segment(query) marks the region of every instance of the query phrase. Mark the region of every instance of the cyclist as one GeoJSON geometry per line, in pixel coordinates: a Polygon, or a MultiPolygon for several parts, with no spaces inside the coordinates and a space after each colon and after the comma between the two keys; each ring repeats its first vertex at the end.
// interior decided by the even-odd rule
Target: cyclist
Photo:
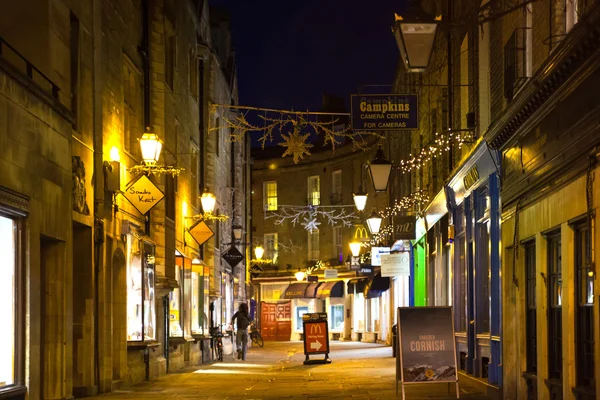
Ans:
{"type": "Polygon", "coordinates": [[[236,345],[237,351],[237,358],[240,359],[245,360],[246,356],[246,351],[248,339],[248,334],[247,330],[250,323],[250,319],[248,311],[248,305],[242,302],[239,306],[238,311],[233,315],[231,323],[233,327],[236,318],[237,320],[236,345]]]}

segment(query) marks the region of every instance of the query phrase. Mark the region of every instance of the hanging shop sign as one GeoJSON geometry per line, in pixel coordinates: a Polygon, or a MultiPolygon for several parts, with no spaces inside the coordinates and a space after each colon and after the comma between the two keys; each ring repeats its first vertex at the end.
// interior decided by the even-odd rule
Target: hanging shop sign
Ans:
{"type": "Polygon", "coordinates": [[[124,194],[127,199],[142,215],[146,214],[164,198],[164,193],[145,175],[141,175],[141,177],[128,186],[124,194]]]}
{"type": "Polygon", "coordinates": [[[325,269],[324,272],[324,279],[334,279],[338,277],[338,270],[336,269],[325,269]]]}
{"type": "Polygon", "coordinates": [[[361,265],[357,272],[357,275],[362,276],[368,276],[373,275],[374,272],[374,268],[371,266],[363,266],[361,265]]]}
{"type": "Polygon", "coordinates": [[[397,338],[400,351],[400,360],[397,364],[397,382],[399,373],[404,399],[404,385],[422,383],[446,383],[451,382],[455,383],[458,395],[458,376],[456,370],[456,356],[452,307],[399,307],[397,311],[398,325],[399,329],[397,338]]]}
{"type": "Polygon", "coordinates": [[[401,130],[418,129],[418,96],[415,94],[406,95],[392,94],[367,94],[363,95],[351,95],[351,106],[352,128],[355,132],[366,131],[395,130],[401,130]]]}
{"type": "Polygon", "coordinates": [[[222,256],[222,257],[232,268],[236,266],[237,264],[243,260],[243,254],[238,250],[236,246],[232,245],[222,256]]]}
{"type": "Polygon", "coordinates": [[[306,357],[304,364],[331,363],[331,361],[328,357],[329,351],[329,341],[327,317],[326,313],[307,313],[302,315],[303,325],[304,353],[306,357]],[[325,355],[324,359],[309,359],[309,355],[317,355],[320,354],[324,354],[325,355]]]}
{"type": "Polygon", "coordinates": [[[393,217],[394,240],[416,240],[416,218],[413,216],[407,216],[397,215],[393,217]]]}
{"type": "Polygon", "coordinates": [[[390,247],[372,247],[371,250],[371,265],[374,266],[380,266],[381,264],[381,256],[384,254],[389,254],[390,252],[390,247]]]}
{"type": "Polygon", "coordinates": [[[318,282],[318,276],[316,275],[308,275],[307,278],[307,282],[311,282],[315,283],[318,282]]]}
{"type": "Polygon", "coordinates": [[[350,270],[357,271],[360,269],[360,257],[351,256],[350,266],[350,270]]]}
{"type": "Polygon", "coordinates": [[[410,252],[400,252],[399,253],[385,254],[381,256],[381,277],[410,276],[410,252]]]}
{"type": "Polygon", "coordinates": [[[206,223],[204,220],[200,220],[191,227],[188,231],[194,240],[200,245],[204,244],[207,241],[215,234],[206,223]]]}

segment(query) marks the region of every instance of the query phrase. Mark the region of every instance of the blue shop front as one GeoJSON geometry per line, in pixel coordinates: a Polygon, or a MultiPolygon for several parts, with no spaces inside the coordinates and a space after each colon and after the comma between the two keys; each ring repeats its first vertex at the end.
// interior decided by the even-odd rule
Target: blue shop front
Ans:
{"type": "Polygon", "coordinates": [[[502,387],[501,335],[502,327],[500,241],[500,166],[498,152],[488,147],[487,143],[481,141],[471,152],[467,159],[451,178],[446,189],[447,201],[451,217],[449,225],[449,239],[454,242],[454,263],[453,285],[455,289],[453,299],[457,348],[459,368],[466,373],[475,377],[487,379],[488,383],[497,387],[502,387]]]}

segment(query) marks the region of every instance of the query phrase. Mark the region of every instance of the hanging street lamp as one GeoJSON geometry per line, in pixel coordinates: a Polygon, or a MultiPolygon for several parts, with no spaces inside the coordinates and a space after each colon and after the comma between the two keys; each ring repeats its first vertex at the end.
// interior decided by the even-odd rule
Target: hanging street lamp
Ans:
{"type": "Polygon", "coordinates": [[[393,31],[404,64],[408,72],[424,72],[429,62],[431,56],[437,28],[441,21],[441,16],[436,17],[432,16],[424,11],[420,0],[412,1],[409,0],[406,11],[402,16],[396,15],[396,20],[393,31]]]}
{"type": "Polygon", "coordinates": [[[362,211],[365,209],[368,195],[364,190],[362,186],[362,184],[360,184],[357,192],[353,194],[353,199],[356,207],[358,211],[362,211]]]}
{"type": "Polygon", "coordinates": [[[379,233],[382,221],[382,218],[374,209],[372,213],[366,221],[370,231],[372,235],[375,235],[379,233]]]}
{"type": "Polygon", "coordinates": [[[150,127],[147,127],[145,132],[139,140],[143,160],[146,165],[156,165],[159,159],[162,148],[162,142],[159,138],[158,135],[152,132],[151,131],[150,127]]]}
{"type": "Polygon", "coordinates": [[[360,255],[360,250],[362,245],[360,242],[354,241],[355,242],[350,242],[349,245],[352,255],[352,256],[357,257],[360,255]]]}
{"type": "Polygon", "coordinates": [[[383,153],[382,147],[379,146],[376,153],[375,157],[368,166],[370,174],[372,179],[373,185],[375,192],[385,192],[387,189],[391,171],[392,163],[386,159],[383,153]]]}
{"type": "Polygon", "coordinates": [[[203,212],[206,214],[212,214],[214,210],[216,203],[216,197],[206,189],[205,189],[201,197],[201,201],[203,212]]]}
{"type": "Polygon", "coordinates": [[[306,273],[304,271],[300,271],[300,270],[295,273],[295,277],[297,281],[303,281],[306,277],[306,273]]]}
{"type": "Polygon", "coordinates": [[[262,260],[262,258],[264,254],[264,249],[262,246],[259,246],[255,247],[254,251],[256,259],[257,260],[262,260]]]}
{"type": "Polygon", "coordinates": [[[238,224],[234,224],[232,227],[232,231],[234,239],[234,240],[238,242],[241,241],[243,233],[243,227],[238,224]]]}

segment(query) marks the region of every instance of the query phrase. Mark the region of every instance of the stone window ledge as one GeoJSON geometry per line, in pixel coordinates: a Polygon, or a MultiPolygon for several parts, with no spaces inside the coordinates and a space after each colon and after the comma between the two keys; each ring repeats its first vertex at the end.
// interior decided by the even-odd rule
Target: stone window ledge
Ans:
{"type": "Polygon", "coordinates": [[[160,346],[160,343],[156,341],[128,341],[127,344],[127,348],[129,349],[133,349],[144,350],[148,348],[156,348],[160,346]]]}

